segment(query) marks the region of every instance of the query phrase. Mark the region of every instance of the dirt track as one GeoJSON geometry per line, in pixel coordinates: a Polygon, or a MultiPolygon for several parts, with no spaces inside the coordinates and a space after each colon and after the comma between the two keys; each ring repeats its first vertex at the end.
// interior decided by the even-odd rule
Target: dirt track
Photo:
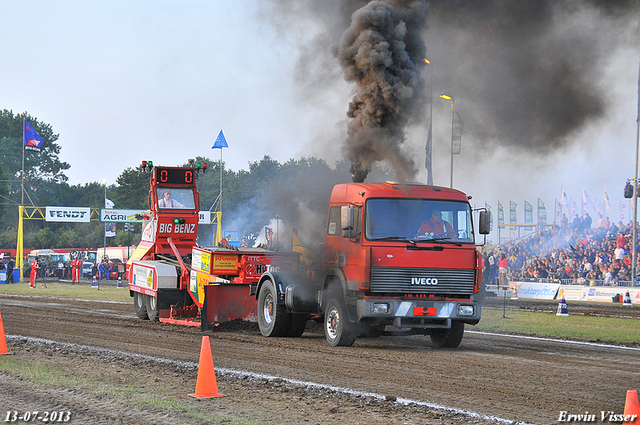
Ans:
{"type": "MultiPolygon", "coordinates": [[[[0,372],[3,396],[0,412],[35,410],[70,410],[75,423],[175,423],[231,423],[219,418],[249,423],[378,424],[505,423],[502,419],[543,424],[556,423],[561,410],[573,414],[595,413],[599,419],[601,411],[623,412],[626,390],[640,387],[640,350],[632,348],[588,345],[468,332],[458,350],[433,350],[426,337],[358,339],[353,347],[331,348],[326,342],[320,328],[311,322],[302,338],[263,338],[254,324],[230,323],[204,333],[210,337],[219,390],[228,397],[200,401],[187,395],[195,390],[197,367],[203,334],[199,329],[139,321],[133,314],[133,305],[43,298],[1,296],[0,309],[12,358],[61,371],[63,377],[51,382],[27,377],[24,372],[0,372]],[[325,388],[293,383],[286,379],[317,383],[325,388]],[[343,389],[360,391],[366,394],[346,394],[343,389]],[[404,405],[405,400],[427,403],[404,405]],[[440,410],[435,405],[457,410],[440,410]]],[[[511,307],[532,308],[523,302],[521,306],[510,302],[511,307]]],[[[494,299],[487,304],[503,305],[494,299]]]]}

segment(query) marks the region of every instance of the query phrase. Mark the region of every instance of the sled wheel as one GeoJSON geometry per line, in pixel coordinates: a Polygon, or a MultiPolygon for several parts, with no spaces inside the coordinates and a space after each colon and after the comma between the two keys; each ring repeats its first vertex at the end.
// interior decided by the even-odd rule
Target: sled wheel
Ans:
{"type": "Polygon", "coordinates": [[[145,296],[146,300],[146,309],[147,315],[150,321],[157,321],[159,317],[159,313],[158,306],[157,297],[153,297],[148,295],[145,296]]]}
{"type": "Polygon", "coordinates": [[[146,308],[145,295],[134,291],[134,306],[136,315],[139,319],[144,320],[148,320],[148,316],[146,308]]]}

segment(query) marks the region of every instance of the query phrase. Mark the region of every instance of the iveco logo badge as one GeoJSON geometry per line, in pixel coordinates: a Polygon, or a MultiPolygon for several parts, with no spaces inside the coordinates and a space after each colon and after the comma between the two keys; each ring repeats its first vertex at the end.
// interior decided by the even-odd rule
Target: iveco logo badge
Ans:
{"type": "Polygon", "coordinates": [[[415,278],[415,277],[411,279],[411,284],[414,285],[437,285],[438,283],[438,279],[436,278],[415,278]]]}

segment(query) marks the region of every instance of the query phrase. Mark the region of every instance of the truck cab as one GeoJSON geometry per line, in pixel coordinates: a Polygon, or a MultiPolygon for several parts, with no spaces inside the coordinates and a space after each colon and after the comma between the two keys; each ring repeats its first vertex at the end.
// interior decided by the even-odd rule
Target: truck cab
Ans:
{"type": "MultiPolygon", "coordinates": [[[[456,190],[433,186],[388,183],[352,183],[337,185],[332,192],[323,257],[326,279],[323,294],[325,333],[330,345],[351,345],[359,334],[384,334],[388,326],[411,333],[429,334],[434,345],[442,347],[457,347],[462,339],[465,324],[477,325],[481,315],[481,306],[477,299],[481,280],[481,257],[476,248],[473,223],[473,212],[465,194],[456,190]]],[[[488,227],[483,223],[480,233],[488,233],[488,227]]],[[[487,222],[487,216],[482,214],[482,221],[487,222]]]]}

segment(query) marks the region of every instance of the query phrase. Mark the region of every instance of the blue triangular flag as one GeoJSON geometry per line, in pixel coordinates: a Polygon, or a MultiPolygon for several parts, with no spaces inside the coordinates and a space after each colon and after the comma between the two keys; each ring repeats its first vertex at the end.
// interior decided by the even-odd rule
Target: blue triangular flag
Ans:
{"type": "Polygon", "coordinates": [[[221,130],[216,139],[213,146],[212,145],[212,149],[223,148],[228,148],[228,145],[223,133],[222,130],[221,130]]]}

